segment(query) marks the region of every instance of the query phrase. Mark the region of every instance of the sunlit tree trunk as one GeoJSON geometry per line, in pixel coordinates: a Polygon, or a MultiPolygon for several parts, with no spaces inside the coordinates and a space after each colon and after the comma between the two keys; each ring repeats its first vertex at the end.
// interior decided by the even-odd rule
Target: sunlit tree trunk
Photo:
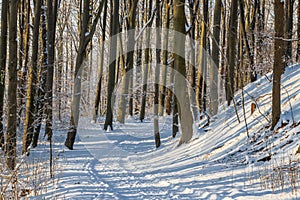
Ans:
{"type": "Polygon", "coordinates": [[[214,19],[213,24],[214,22],[213,31],[212,52],[212,59],[213,63],[210,66],[210,94],[211,101],[210,99],[211,105],[211,113],[212,115],[216,115],[218,111],[218,105],[219,101],[218,96],[218,83],[219,69],[220,43],[220,36],[221,10],[222,2],[221,0],[217,0],[215,1],[214,14],[214,19]]]}
{"type": "Polygon", "coordinates": [[[196,98],[200,113],[201,112],[205,112],[206,110],[206,95],[207,97],[206,90],[207,85],[206,81],[207,61],[207,57],[209,52],[207,50],[207,35],[208,15],[208,0],[204,0],[203,3],[203,17],[201,25],[201,31],[200,48],[199,59],[198,78],[196,94],[196,98]]]}
{"type": "Polygon", "coordinates": [[[82,72],[84,67],[84,60],[86,57],[86,50],[95,32],[97,23],[98,23],[105,1],[105,0],[101,1],[98,9],[95,18],[92,23],[92,26],[89,30],[89,24],[91,16],[90,11],[90,0],[84,1],[82,17],[80,21],[80,38],[77,56],[76,59],[74,79],[74,84],[72,98],[70,122],[69,129],[67,135],[66,141],[65,142],[65,146],[72,150],[76,135],[80,112],[79,108],[80,104],[81,92],[81,80],[82,72]]]}
{"type": "Polygon", "coordinates": [[[128,10],[129,9],[128,23],[127,34],[128,39],[127,42],[127,47],[126,66],[125,73],[123,76],[122,90],[120,100],[117,119],[120,123],[124,123],[125,121],[126,109],[128,101],[130,80],[131,82],[133,74],[134,54],[134,50],[135,40],[134,35],[135,37],[135,30],[134,32],[136,17],[136,12],[138,1],[139,0],[131,0],[130,3],[128,10]]]}
{"type": "Polygon", "coordinates": [[[34,30],[33,28],[32,52],[32,64],[29,70],[28,81],[27,95],[26,110],[25,126],[24,127],[23,141],[22,154],[26,153],[28,148],[32,142],[33,134],[35,123],[34,123],[36,116],[34,115],[35,111],[36,102],[34,98],[36,94],[37,74],[38,57],[39,43],[39,30],[40,24],[41,8],[42,0],[36,0],[35,5],[34,30]]]}
{"type": "Polygon", "coordinates": [[[185,17],[184,4],[184,0],[174,0],[174,31],[175,29],[174,48],[176,53],[174,53],[174,57],[175,77],[174,92],[176,96],[177,100],[178,110],[181,128],[181,136],[179,144],[185,143],[189,141],[192,137],[193,133],[193,119],[190,104],[190,99],[188,93],[187,83],[186,76],[185,50],[185,37],[182,36],[185,35],[185,17]]]}

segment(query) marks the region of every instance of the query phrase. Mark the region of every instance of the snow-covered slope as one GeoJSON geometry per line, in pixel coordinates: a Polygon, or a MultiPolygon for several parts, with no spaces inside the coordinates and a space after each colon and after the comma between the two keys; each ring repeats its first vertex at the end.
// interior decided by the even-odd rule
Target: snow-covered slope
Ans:
{"type": "Polygon", "coordinates": [[[219,114],[211,119],[210,126],[204,129],[200,128],[198,132],[189,143],[178,146],[179,137],[172,139],[171,134],[171,117],[164,117],[160,119],[160,130],[162,141],[162,147],[155,149],[153,134],[153,124],[150,119],[142,123],[132,118],[127,120],[126,125],[116,124],[114,131],[106,132],[102,131],[102,124],[91,124],[88,119],[81,120],[81,124],[78,132],[79,140],[72,151],[61,149],[65,132],[57,132],[55,137],[57,141],[55,145],[60,154],[56,164],[63,167],[58,175],[54,185],[50,184],[50,188],[39,197],[65,199],[298,199],[300,194],[299,187],[299,157],[295,154],[299,145],[300,121],[300,66],[290,66],[282,77],[282,118],[274,131],[270,131],[272,87],[272,74],[264,76],[254,83],[248,85],[244,90],[245,112],[244,117],[242,91],[238,92],[235,98],[239,119],[239,123],[233,106],[220,105],[219,114]],[[257,104],[255,111],[251,114],[251,103],[257,104]],[[245,115],[248,128],[248,135],[245,123],[245,115]]]}

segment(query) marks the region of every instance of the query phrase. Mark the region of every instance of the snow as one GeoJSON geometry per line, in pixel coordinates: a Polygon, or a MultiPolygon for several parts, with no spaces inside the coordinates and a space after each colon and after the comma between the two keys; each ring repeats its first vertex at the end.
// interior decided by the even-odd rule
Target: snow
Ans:
{"type": "MultiPolygon", "coordinates": [[[[238,123],[233,106],[220,105],[218,115],[212,118],[210,126],[205,130],[200,128],[189,143],[178,146],[180,135],[175,138],[171,137],[171,124],[172,118],[168,116],[160,117],[160,130],[162,146],[156,150],[153,133],[153,120],[150,115],[142,124],[137,118],[127,118],[125,124],[115,123],[113,131],[102,131],[104,118],[99,119],[100,123],[91,123],[91,119],[81,118],[78,130],[77,140],[72,151],[66,149],[63,145],[66,131],[56,131],[54,135],[54,148],[57,159],[55,163],[63,168],[56,172],[54,184],[50,184],[46,191],[41,195],[33,198],[58,199],[227,199],[299,199],[299,156],[295,155],[299,142],[300,100],[299,96],[300,86],[300,66],[290,66],[282,77],[282,114],[281,121],[286,122],[284,126],[280,121],[274,132],[270,131],[271,109],[272,73],[262,77],[257,81],[245,87],[245,106],[250,138],[247,138],[243,110],[241,103],[241,90],[236,94],[235,99],[241,123],[238,123]],[[295,188],[292,188],[291,170],[296,173],[295,182],[295,188]],[[257,102],[257,107],[252,116],[250,112],[252,102],[257,102]],[[270,161],[260,161],[268,158],[270,155],[270,161]]],[[[39,152],[39,148],[30,150],[39,152]]]]}

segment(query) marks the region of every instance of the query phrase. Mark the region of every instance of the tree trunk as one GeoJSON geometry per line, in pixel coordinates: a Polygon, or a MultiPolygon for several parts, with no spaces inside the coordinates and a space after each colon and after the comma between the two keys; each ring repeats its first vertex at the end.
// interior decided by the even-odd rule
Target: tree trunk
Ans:
{"type": "MultiPolygon", "coordinates": [[[[298,0],[297,16],[298,20],[297,27],[297,37],[300,38],[300,0],[298,0]]],[[[300,62],[300,39],[297,43],[297,57],[296,55],[297,62],[300,62]]]]}
{"type": "Polygon", "coordinates": [[[117,35],[119,30],[118,26],[119,20],[119,0],[115,0],[113,1],[111,0],[110,5],[112,6],[113,12],[111,19],[110,43],[110,47],[109,68],[109,72],[107,92],[107,98],[106,113],[106,117],[104,126],[104,130],[107,130],[109,125],[112,131],[113,129],[113,108],[114,102],[113,93],[115,85],[116,67],[117,46],[117,39],[116,35],[117,35]]]}
{"type": "Polygon", "coordinates": [[[102,81],[103,77],[104,59],[104,53],[106,32],[107,16],[107,10],[108,6],[105,2],[104,9],[102,24],[103,25],[102,30],[102,37],[100,47],[101,45],[100,54],[100,60],[98,76],[98,80],[96,93],[94,109],[93,122],[94,120],[95,124],[98,118],[99,109],[101,98],[102,81]]]}
{"type": "Polygon", "coordinates": [[[165,3],[165,13],[164,22],[163,37],[162,46],[163,44],[162,53],[162,67],[161,72],[162,76],[160,89],[160,93],[159,102],[160,100],[159,107],[159,115],[162,116],[164,112],[165,103],[166,91],[167,70],[168,68],[168,52],[169,38],[170,14],[170,4],[169,0],[166,0],[165,3]]]}
{"type": "Polygon", "coordinates": [[[47,76],[48,60],[47,39],[47,26],[46,28],[47,23],[46,18],[46,14],[45,1],[43,0],[42,3],[42,26],[41,24],[42,32],[42,61],[42,65],[40,69],[39,84],[38,92],[37,96],[38,96],[36,108],[35,114],[36,112],[36,124],[33,135],[32,147],[36,147],[37,145],[40,132],[41,128],[44,110],[45,101],[46,101],[45,97],[47,76]]]}
{"type": "Polygon", "coordinates": [[[53,1],[49,0],[47,0],[47,22],[48,46],[47,44],[48,58],[47,76],[46,85],[46,111],[45,113],[47,117],[46,118],[45,136],[46,135],[48,136],[48,140],[50,141],[52,137],[52,132],[53,104],[52,106],[53,98],[53,82],[55,55],[55,32],[56,28],[57,2],[58,0],[53,1]]]}
{"type": "Polygon", "coordinates": [[[208,15],[208,0],[204,0],[203,3],[203,18],[201,26],[201,32],[200,47],[199,60],[198,77],[198,81],[196,95],[196,99],[199,109],[200,112],[205,112],[206,110],[206,95],[207,97],[206,90],[206,81],[207,61],[208,52],[207,49],[207,35],[208,15]]]}
{"type": "Polygon", "coordinates": [[[6,146],[6,162],[9,169],[14,170],[16,165],[16,143],[17,121],[17,81],[18,83],[17,76],[17,51],[17,26],[18,0],[11,0],[9,6],[10,13],[9,22],[10,27],[9,28],[9,65],[8,67],[9,71],[8,76],[9,74],[8,89],[9,93],[8,94],[8,104],[7,102],[8,108],[7,128],[6,139],[7,137],[6,146]]]}
{"type": "Polygon", "coordinates": [[[7,33],[8,7],[8,0],[2,0],[1,17],[1,33],[0,42],[1,46],[0,51],[0,145],[2,150],[4,150],[4,146],[5,142],[4,140],[3,117],[4,106],[5,76],[6,65],[7,51],[7,33]]]}
{"type": "Polygon", "coordinates": [[[293,63],[292,52],[292,41],[291,41],[293,34],[293,11],[294,5],[293,7],[294,1],[295,0],[286,0],[285,2],[286,6],[285,11],[285,39],[287,39],[285,46],[285,66],[287,66],[292,63],[293,63]]]}
{"type": "Polygon", "coordinates": [[[160,139],[159,126],[159,118],[158,114],[159,98],[159,78],[160,74],[161,54],[161,36],[160,38],[161,30],[161,7],[160,0],[156,0],[156,63],[154,77],[154,86],[155,90],[154,95],[154,132],[156,148],[158,148],[159,147],[161,143],[160,139]]]}
{"type": "Polygon", "coordinates": [[[32,65],[30,68],[28,78],[27,100],[26,105],[26,116],[24,129],[23,140],[22,154],[26,153],[28,148],[30,145],[32,141],[34,128],[35,126],[34,122],[35,120],[35,114],[34,116],[36,103],[34,98],[36,93],[37,69],[38,58],[39,40],[39,28],[40,24],[41,8],[42,0],[36,0],[35,7],[34,27],[33,31],[32,50],[32,65]]]}
{"type": "Polygon", "coordinates": [[[119,106],[118,114],[117,119],[120,123],[124,123],[125,121],[126,109],[128,101],[129,91],[130,80],[133,78],[133,70],[134,58],[135,34],[134,30],[135,26],[136,12],[138,1],[139,0],[131,0],[130,3],[128,21],[129,21],[127,31],[127,38],[128,36],[127,44],[127,48],[126,65],[125,74],[123,74],[123,80],[122,89],[119,106]]]}
{"type": "MultiPolygon", "coordinates": [[[[151,49],[149,48],[150,44],[150,40],[151,30],[149,29],[146,33],[145,40],[146,44],[145,53],[144,52],[145,57],[143,67],[143,83],[142,88],[143,86],[142,95],[142,101],[140,115],[140,119],[142,123],[145,117],[146,102],[147,96],[147,89],[148,75],[150,64],[149,65],[151,49]]],[[[146,23],[150,20],[147,27],[148,28],[152,26],[153,18],[151,20],[152,8],[152,1],[149,1],[148,8],[148,16],[145,17],[146,18],[145,23],[146,23]],[[148,20],[147,18],[148,17],[148,20]]]]}
{"type": "Polygon", "coordinates": [[[175,80],[174,90],[177,100],[177,102],[182,133],[179,144],[185,143],[189,141],[192,137],[193,133],[193,119],[190,104],[190,98],[188,92],[186,77],[185,49],[185,17],[184,4],[184,0],[174,0],[174,28],[175,32],[174,43],[174,49],[176,53],[174,53],[175,80]]]}
{"type": "Polygon", "coordinates": [[[90,29],[89,28],[89,23],[91,15],[90,14],[90,0],[86,0],[84,3],[82,18],[80,21],[80,38],[78,51],[76,61],[74,79],[74,84],[72,98],[70,123],[65,144],[65,146],[72,150],[76,135],[79,118],[80,110],[79,110],[81,95],[81,81],[82,71],[84,67],[84,60],[86,57],[86,50],[95,32],[97,23],[98,23],[100,16],[105,0],[101,1],[99,6],[98,11],[90,29]]]}
{"type": "Polygon", "coordinates": [[[26,15],[25,22],[24,26],[26,27],[25,32],[24,34],[19,37],[21,37],[20,41],[23,43],[20,43],[20,54],[19,61],[20,67],[19,71],[20,70],[19,74],[20,74],[18,89],[18,117],[17,115],[18,121],[18,125],[23,117],[22,115],[24,108],[24,100],[26,96],[25,94],[26,92],[26,88],[25,88],[27,77],[28,68],[29,54],[30,50],[29,52],[30,44],[29,46],[30,40],[30,21],[31,5],[30,0],[28,0],[26,4],[26,0],[23,0],[22,5],[23,9],[22,7],[23,13],[26,9],[26,15]],[[25,5],[28,7],[25,9],[25,5]]]}
{"type": "Polygon", "coordinates": [[[219,101],[218,96],[218,82],[219,70],[219,66],[220,44],[219,46],[220,40],[220,31],[221,15],[221,11],[222,1],[221,0],[217,0],[215,1],[214,14],[214,21],[213,32],[212,53],[212,58],[213,62],[210,67],[210,93],[211,101],[210,99],[211,105],[211,114],[215,116],[218,112],[218,105],[219,101]]]}
{"type": "MultiPolygon", "coordinates": [[[[248,55],[248,56],[250,63],[251,74],[250,75],[251,82],[253,82],[257,80],[257,75],[254,64],[254,54],[251,49],[248,38],[246,30],[245,19],[244,8],[244,4],[243,0],[239,0],[240,16],[241,26],[240,26],[242,30],[242,34],[245,46],[245,49],[248,55]]],[[[254,28],[252,28],[253,30],[251,31],[254,31],[254,28]]],[[[254,40],[253,43],[254,45],[254,40]]]]}
{"type": "Polygon", "coordinates": [[[228,66],[227,66],[225,82],[226,86],[225,88],[226,92],[226,98],[228,105],[229,106],[234,96],[234,71],[236,63],[236,58],[237,52],[236,47],[237,35],[238,15],[238,11],[237,13],[238,7],[238,2],[236,1],[232,1],[231,3],[229,27],[227,40],[228,44],[227,55],[228,66]]]}
{"type": "Polygon", "coordinates": [[[284,62],[282,58],[283,58],[284,52],[284,42],[281,38],[285,37],[284,36],[284,2],[280,0],[275,0],[274,10],[275,16],[275,35],[274,54],[273,75],[273,79],[272,100],[272,124],[271,129],[273,130],[280,118],[281,110],[281,75],[283,74],[284,70],[284,62]]]}

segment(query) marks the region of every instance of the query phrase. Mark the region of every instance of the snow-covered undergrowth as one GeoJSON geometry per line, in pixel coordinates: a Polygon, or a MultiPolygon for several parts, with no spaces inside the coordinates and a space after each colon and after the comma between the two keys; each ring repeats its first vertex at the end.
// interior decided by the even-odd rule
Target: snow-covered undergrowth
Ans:
{"type": "Polygon", "coordinates": [[[175,138],[171,138],[171,118],[167,116],[160,118],[160,130],[162,142],[162,146],[156,150],[154,143],[153,123],[151,118],[142,123],[133,118],[128,119],[124,125],[115,124],[114,131],[106,132],[102,131],[103,123],[91,124],[89,119],[81,119],[77,140],[73,152],[62,148],[66,131],[57,131],[55,135],[55,147],[64,159],[58,159],[59,166],[63,166],[63,170],[55,184],[50,184],[46,192],[36,198],[56,199],[298,199],[300,195],[299,190],[299,156],[295,154],[299,145],[300,121],[300,66],[290,66],[282,77],[282,117],[274,131],[270,131],[272,89],[272,75],[263,76],[257,81],[245,87],[244,94],[245,116],[243,110],[242,90],[235,95],[239,123],[233,106],[220,105],[219,114],[211,119],[210,126],[204,129],[200,128],[189,143],[178,146],[180,135],[175,138]],[[251,104],[256,104],[256,108],[251,115],[251,104]],[[248,132],[246,128],[244,117],[246,117],[248,132]]]}

